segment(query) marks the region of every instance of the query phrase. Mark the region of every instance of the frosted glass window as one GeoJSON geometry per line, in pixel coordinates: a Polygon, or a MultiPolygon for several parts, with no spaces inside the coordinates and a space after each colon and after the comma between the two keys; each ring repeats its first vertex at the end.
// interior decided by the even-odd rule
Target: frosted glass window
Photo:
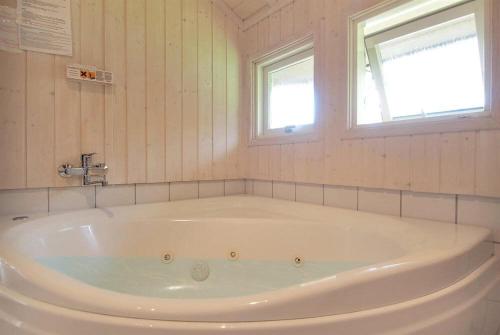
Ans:
{"type": "Polygon", "coordinates": [[[268,77],[269,82],[268,85],[269,89],[268,124],[268,129],[276,129],[288,126],[297,126],[314,124],[314,64],[313,56],[309,58],[273,71],[269,72],[268,77]]]}

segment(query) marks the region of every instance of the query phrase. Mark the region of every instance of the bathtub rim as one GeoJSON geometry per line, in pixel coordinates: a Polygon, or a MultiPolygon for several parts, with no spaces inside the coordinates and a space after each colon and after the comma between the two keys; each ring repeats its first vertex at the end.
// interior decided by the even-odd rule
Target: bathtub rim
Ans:
{"type": "MultiPolygon", "coordinates": [[[[333,315],[303,319],[248,322],[191,322],[145,319],[139,319],[91,313],[54,305],[28,297],[0,285],[0,301],[7,301],[13,307],[9,313],[2,312],[0,307],[0,322],[10,322],[20,328],[33,330],[37,326],[51,327],[45,324],[45,318],[35,318],[38,324],[27,324],[16,322],[28,314],[33,322],[32,314],[40,312],[52,317],[53,321],[63,318],[66,324],[75,320],[79,322],[88,322],[90,326],[98,327],[104,325],[122,330],[129,327],[135,331],[140,330],[147,335],[152,328],[164,331],[168,335],[175,334],[179,331],[185,331],[195,335],[199,331],[204,334],[211,335],[219,334],[222,330],[226,331],[233,330],[232,334],[239,334],[239,330],[248,335],[248,330],[257,335],[273,333],[281,335],[288,334],[290,330],[296,327],[312,327],[311,335],[324,334],[315,328],[330,327],[342,323],[341,329],[345,329],[345,325],[352,327],[368,322],[371,326],[365,326],[376,330],[377,334],[393,331],[394,321],[400,319],[393,316],[398,313],[407,318],[417,315],[417,321],[413,320],[403,329],[402,322],[397,321],[397,330],[405,330],[405,334],[435,327],[441,330],[440,322],[447,322],[460,320],[462,311],[467,308],[477,308],[480,303],[486,301],[493,291],[500,289],[500,256],[494,256],[466,277],[446,288],[428,295],[393,305],[342,315],[333,315]],[[439,314],[429,312],[429,308],[438,308],[439,314]]],[[[65,327],[57,322],[51,322],[58,328],[65,327]]],[[[360,333],[359,329],[349,334],[360,333]]]]}

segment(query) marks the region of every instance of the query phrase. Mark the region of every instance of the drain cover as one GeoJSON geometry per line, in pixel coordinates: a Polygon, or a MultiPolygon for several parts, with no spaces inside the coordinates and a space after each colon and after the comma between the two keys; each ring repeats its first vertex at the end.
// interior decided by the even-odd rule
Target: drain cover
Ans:
{"type": "Polygon", "coordinates": [[[207,279],[209,277],[210,271],[208,264],[204,262],[196,262],[191,269],[191,277],[196,281],[203,281],[207,279]]]}

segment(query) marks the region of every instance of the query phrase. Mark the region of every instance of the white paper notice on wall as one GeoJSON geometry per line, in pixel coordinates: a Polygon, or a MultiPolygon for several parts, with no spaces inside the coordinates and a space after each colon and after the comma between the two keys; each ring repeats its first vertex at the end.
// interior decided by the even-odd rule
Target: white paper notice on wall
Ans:
{"type": "Polygon", "coordinates": [[[0,6],[0,50],[12,52],[22,52],[19,48],[18,37],[18,26],[16,22],[16,8],[5,6],[0,6]]]}
{"type": "Polygon", "coordinates": [[[70,4],[70,0],[17,0],[17,10],[19,29],[19,46],[21,49],[59,55],[72,56],[71,8],[70,4]]]}

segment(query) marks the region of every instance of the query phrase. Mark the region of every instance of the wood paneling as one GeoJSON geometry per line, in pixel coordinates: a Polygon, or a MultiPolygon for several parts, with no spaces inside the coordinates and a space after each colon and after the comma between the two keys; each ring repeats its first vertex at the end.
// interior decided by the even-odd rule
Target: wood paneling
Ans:
{"type": "MultiPolygon", "coordinates": [[[[391,137],[348,139],[341,139],[341,129],[346,124],[347,110],[347,17],[379,2],[379,0],[361,1],[297,0],[264,18],[244,32],[242,40],[245,44],[242,51],[248,58],[256,54],[269,51],[309,32],[314,32],[315,42],[315,88],[320,122],[324,127],[320,141],[315,142],[278,145],[281,150],[276,150],[276,145],[248,147],[247,177],[300,182],[309,182],[438,193],[471,194],[500,197],[500,146],[499,131],[474,131],[391,137]],[[277,178],[276,164],[280,164],[280,174],[277,178]]],[[[500,105],[498,95],[494,89],[500,80],[499,66],[495,63],[493,67],[493,90],[492,109],[497,110],[500,105]]],[[[500,5],[493,1],[493,36],[500,34],[500,5]]],[[[244,119],[250,120],[250,97],[245,96],[244,119]]],[[[497,37],[493,42],[493,55],[500,54],[500,43],[497,37]]],[[[250,76],[246,71],[242,87],[250,88],[250,76]]],[[[247,132],[248,122],[242,132],[247,132]]]]}
{"type": "MultiPolygon", "coordinates": [[[[103,161],[105,157],[104,152],[104,127],[105,123],[104,102],[104,94],[105,88],[101,85],[81,85],[81,95],[80,99],[81,107],[81,152],[92,152],[96,153],[94,159],[97,161],[103,161]]],[[[103,0],[86,0],[81,2],[81,17],[86,19],[80,21],[81,44],[80,47],[82,64],[96,65],[99,68],[104,68],[105,57],[104,56],[104,9],[103,0]]],[[[47,173],[53,173],[53,171],[47,171],[47,173]]],[[[30,81],[28,77],[28,86],[30,81]]]]}
{"type": "Polygon", "coordinates": [[[108,174],[108,179],[110,183],[119,184],[126,184],[128,177],[127,158],[128,154],[127,133],[127,110],[126,106],[127,102],[126,77],[126,37],[125,0],[105,0],[105,17],[108,18],[105,22],[105,68],[114,73],[114,85],[105,87],[105,156],[106,162],[110,168],[108,174]]]}
{"type": "Polygon", "coordinates": [[[146,131],[146,144],[147,148],[146,153],[147,160],[146,165],[146,177],[147,182],[162,182],[165,178],[165,100],[164,96],[165,88],[165,0],[148,0],[146,3],[146,131]]]}
{"type": "Polygon", "coordinates": [[[55,148],[54,137],[54,110],[54,65],[55,57],[51,55],[28,52],[27,55],[27,159],[27,187],[46,187],[55,183],[54,164],[53,165],[55,148]]]}
{"type": "Polygon", "coordinates": [[[145,20],[146,10],[145,8],[146,2],[142,1],[126,1],[126,52],[127,56],[126,61],[126,67],[127,107],[127,145],[128,151],[127,155],[128,179],[128,183],[142,183],[146,182],[146,166],[147,162],[146,155],[146,51],[145,20]]]}
{"type": "Polygon", "coordinates": [[[182,165],[182,180],[189,181],[197,178],[198,162],[198,86],[197,47],[198,31],[197,26],[198,22],[197,15],[197,0],[184,0],[182,13],[182,165]]]}
{"type": "Polygon", "coordinates": [[[182,4],[181,0],[165,1],[166,29],[166,67],[165,78],[166,82],[165,95],[165,126],[166,136],[165,141],[166,177],[166,181],[177,181],[182,180],[182,4]]]}
{"type": "Polygon", "coordinates": [[[96,161],[105,161],[109,167],[108,181],[113,184],[173,181],[199,179],[242,178],[241,161],[240,73],[242,64],[239,46],[240,28],[209,0],[150,0],[144,1],[110,0],[72,0],[73,57],[65,57],[32,52],[10,53],[0,51],[0,102],[2,106],[0,114],[0,189],[34,187],[79,185],[79,178],[63,179],[57,175],[56,166],[67,162],[78,166],[81,152],[96,152],[96,161]],[[114,84],[110,86],[73,82],[65,79],[65,66],[71,62],[94,65],[114,72],[114,84]]]}
{"type": "Polygon", "coordinates": [[[213,178],[220,179],[226,174],[226,144],[227,131],[226,127],[227,117],[227,52],[225,24],[230,22],[224,19],[223,12],[215,11],[214,16],[212,42],[213,40],[213,178]]]}
{"type": "MultiPolygon", "coordinates": [[[[80,25],[81,27],[80,14],[81,4],[80,0],[72,0],[72,29],[74,41],[72,57],[59,56],[55,56],[55,88],[55,115],[54,119],[55,123],[55,157],[51,168],[56,169],[58,165],[57,162],[66,161],[78,161],[80,156],[79,154],[81,145],[80,140],[81,123],[80,116],[80,103],[74,103],[80,101],[80,94],[81,86],[79,82],[65,80],[66,64],[76,64],[80,63],[80,25]]],[[[79,185],[79,180],[72,178],[56,178],[55,182],[57,186],[74,186],[79,185]]]]}
{"type": "Polygon", "coordinates": [[[212,68],[213,61],[212,54],[212,9],[208,0],[200,0],[198,3],[198,175],[200,179],[207,180],[211,179],[212,175],[212,149],[213,143],[212,138],[212,122],[213,118],[212,105],[212,96],[213,88],[212,81],[213,77],[212,68]]]}
{"type": "Polygon", "coordinates": [[[2,74],[0,77],[0,101],[1,105],[0,122],[0,153],[2,157],[0,161],[0,187],[5,189],[22,188],[26,186],[26,106],[25,102],[26,92],[26,53],[8,53],[0,51],[0,63],[2,67],[2,74]]]}

